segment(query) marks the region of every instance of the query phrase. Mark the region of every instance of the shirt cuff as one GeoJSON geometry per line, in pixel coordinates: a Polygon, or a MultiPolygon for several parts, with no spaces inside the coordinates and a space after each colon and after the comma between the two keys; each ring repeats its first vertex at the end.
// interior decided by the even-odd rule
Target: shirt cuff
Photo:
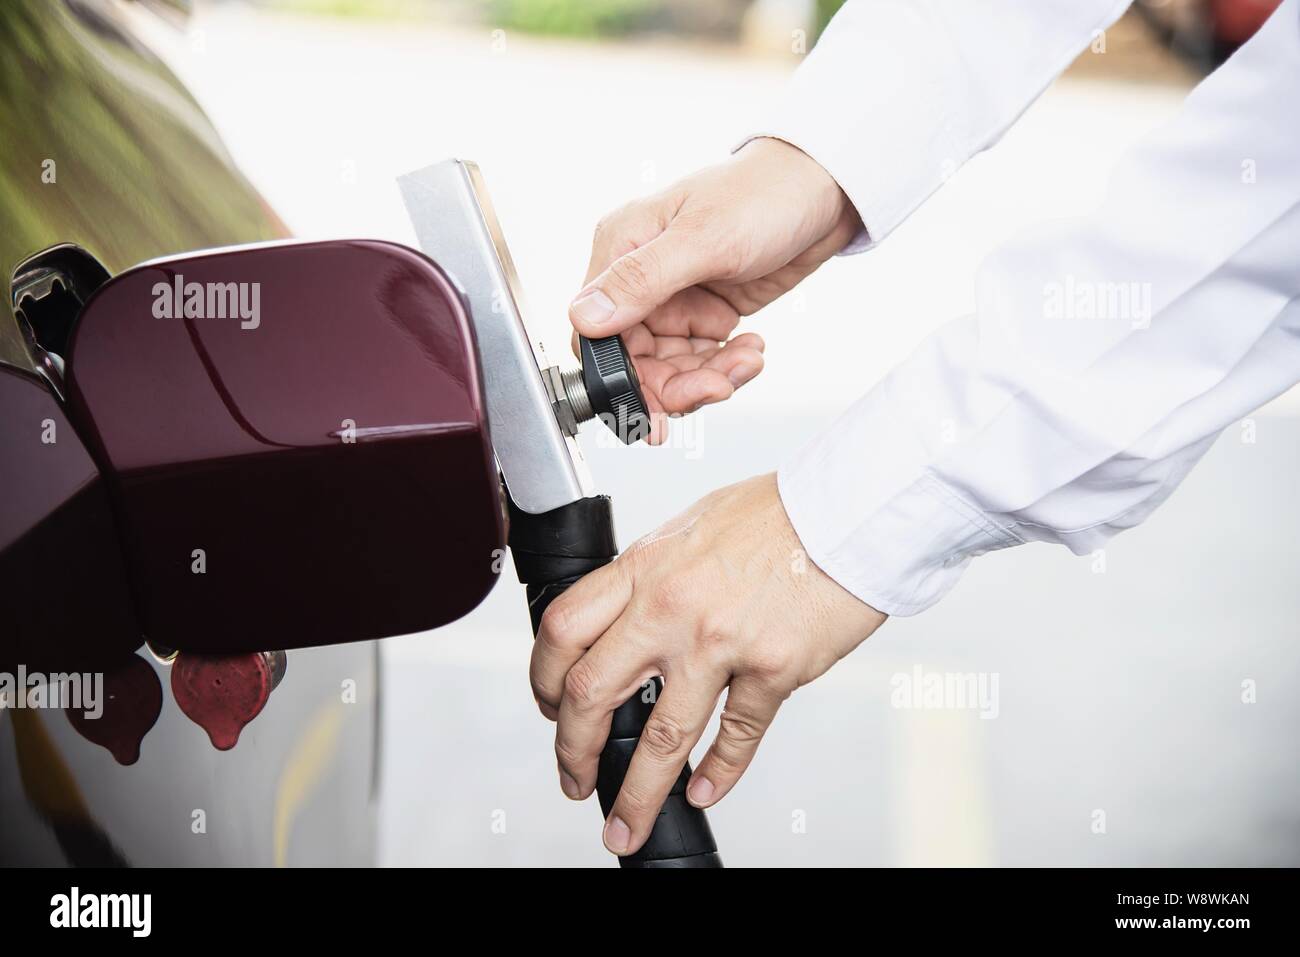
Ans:
{"type": "Polygon", "coordinates": [[[887,380],[858,402],[842,419],[784,463],[778,471],[778,487],[785,510],[809,558],[830,577],[864,603],[892,617],[920,613],[937,602],[954,586],[972,557],[1024,542],[1013,528],[981,510],[927,468],[921,444],[891,408],[887,380]]]}

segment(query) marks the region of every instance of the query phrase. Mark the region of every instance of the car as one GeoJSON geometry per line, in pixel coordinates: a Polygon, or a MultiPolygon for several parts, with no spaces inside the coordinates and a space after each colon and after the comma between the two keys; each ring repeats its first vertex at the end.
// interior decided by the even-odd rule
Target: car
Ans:
{"type": "MultiPolygon", "coordinates": [[[[10,6],[0,59],[22,110],[8,117],[23,148],[8,158],[4,265],[12,275],[0,351],[0,528],[0,716],[10,727],[0,746],[0,864],[147,865],[372,864],[380,744],[378,639],[434,630],[471,612],[499,580],[507,535],[536,630],[546,605],[581,576],[617,556],[609,497],[595,494],[575,440],[581,422],[598,419],[628,444],[648,435],[649,413],[621,338],[580,339],[581,370],[544,369],[519,314],[515,272],[476,165],[448,159],[400,179],[422,251],[375,239],[295,242],[230,161],[211,125],[171,74],[124,30],[112,6],[87,0],[10,6]]],[[[685,800],[686,767],[643,848],[620,860],[623,867],[721,867],[705,814],[685,800]]],[[[637,691],[614,715],[596,789],[607,814],[657,696],[637,691]]]]}
{"type": "MultiPolygon", "coordinates": [[[[72,427],[52,383],[79,310],[101,284],[138,263],[183,251],[286,239],[289,231],[235,165],[210,121],[172,72],[132,35],[118,6],[103,0],[9,0],[0,7],[0,72],[4,85],[0,135],[6,145],[0,185],[0,271],[9,281],[9,297],[0,317],[0,489],[7,526],[0,529],[0,599],[7,628],[0,638],[0,671],[16,682],[18,666],[34,669],[47,657],[58,675],[103,668],[102,717],[88,721],[68,709],[18,707],[14,693],[0,715],[0,865],[364,865],[376,860],[376,790],[381,756],[377,648],[374,640],[240,656],[194,678],[241,690],[240,713],[177,703],[174,649],[112,634],[132,604],[103,478],[72,427]],[[19,621],[30,634],[76,636],[76,655],[51,654],[49,646],[17,649],[19,621]]],[[[309,636],[289,637],[283,644],[311,643],[309,636]]]]}

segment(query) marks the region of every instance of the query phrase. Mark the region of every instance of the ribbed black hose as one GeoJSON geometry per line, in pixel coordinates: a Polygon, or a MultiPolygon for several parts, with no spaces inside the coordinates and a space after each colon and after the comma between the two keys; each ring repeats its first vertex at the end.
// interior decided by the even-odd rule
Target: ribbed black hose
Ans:
{"type": "MultiPolygon", "coordinates": [[[[612,561],[617,554],[610,501],[606,495],[583,499],[547,513],[528,514],[511,505],[509,540],[519,580],[525,584],[534,634],[549,603],[585,574],[612,561]]],[[[620,859],[620,866],[636,868],[716,868],[722,865],[705,813],[689,804],[684,792],[692,770],[688,763],[679,775],[644,846],[634,854],[620,859]]],[[[655,695],[639,692],[614,711],[610,735],[600,757],[596,792],[604,816],[608,816],[623,782],[635,747],[656,700],[661,681],[655,679],[655,695]]]]}

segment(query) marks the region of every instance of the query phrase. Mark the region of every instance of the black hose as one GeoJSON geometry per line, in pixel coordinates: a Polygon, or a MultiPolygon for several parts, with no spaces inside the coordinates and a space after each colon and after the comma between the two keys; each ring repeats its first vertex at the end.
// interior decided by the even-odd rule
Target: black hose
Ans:
{"type": "MultiPolygon", "coordinates": [[[[617,554],[610,501],[607,495],[583,499],[543,514],[528,514],[511,505],[509,540],[519,580],[525,584],[534,634],[549,603],[584,575],[612,561],[617,554]]],[[[675,783],[645,844],[635,854],[620,858],[621,867],[644,868],[716,868],[722,865],[705,813],[686,802],[685,789],[692,770],[687,763],[675,783]]],[[[600,757],[596,792],[603,814],[607,817],[620,789],[640,735],[658,697],[661,681],[656,677],[653,688],[640,691],[614,711],[609,738],[600,757]]]]}

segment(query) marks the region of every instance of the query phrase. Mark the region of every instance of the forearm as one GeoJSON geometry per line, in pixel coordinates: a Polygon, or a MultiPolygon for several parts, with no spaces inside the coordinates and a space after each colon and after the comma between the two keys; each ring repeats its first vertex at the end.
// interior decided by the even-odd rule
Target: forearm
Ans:
{"type": "Polygon", "coordinates": [[[1178,116],[1126,159],[1116,171],[1106,203],[1094,216],[1006,246],[984,265],[978,281],[978,311],[936,333],[832,428],[784,466],[779,476],[783,502],[812,559],[858,598],[890,614],[911,614],[931,605],[951,587],[972,555],[1028,540],[1051,540],[1083,553],[1142,520],[1170,494],[1222,429],[1300,380],[1300,146],[1291,133],[1292,94],[1300,88],[1300,33],[1296,0],[1289,0],[1251,43],[1192,94],[1178,116]]]}

